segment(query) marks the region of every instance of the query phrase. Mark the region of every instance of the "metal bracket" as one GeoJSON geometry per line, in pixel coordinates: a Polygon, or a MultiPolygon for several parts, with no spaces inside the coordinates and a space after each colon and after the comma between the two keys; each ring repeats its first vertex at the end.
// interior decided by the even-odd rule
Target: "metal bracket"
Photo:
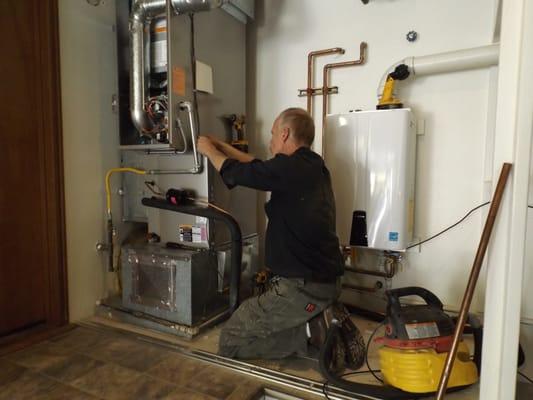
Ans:
{"type": "MultiPolygon", "coordinates": [[[[312,96],[316,96],[323,95],[323,88],[313,88],[312,90],[311,88],[312,96]]],[[[298,97],[308,97],[308,94],[307,89],[298,89],[298,97]]],[[[328,90],[328,94],[338,94],[338,86],[333,86],[335,87],[329,87],[328,90]]]]}
{"type": "Polygon", "coordinates": [[[111,101],[111,108],[113,113],[116,114],[118,113],[118,98],[117,94],[112,94],[111,101]]]}
{"type": "Polygon", "coordinates": [[[100,242],[97,242],[95,246],[96,251],[99,252],[105,252],[110,250],[110,248],[109,244],[100,242]]]}

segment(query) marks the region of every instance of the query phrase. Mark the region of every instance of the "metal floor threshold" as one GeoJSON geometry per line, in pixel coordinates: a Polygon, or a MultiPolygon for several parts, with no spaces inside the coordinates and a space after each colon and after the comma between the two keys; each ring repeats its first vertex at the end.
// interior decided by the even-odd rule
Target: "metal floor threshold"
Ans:
{"type": "MultiPolygon", "coordinates": [[[[76,325],[101,331],[110,331],[124,335],[134,336],[138,340],[170,349],[175,352],[193,359],[202,361],[272,383],[284,387],[324,398],[324,383],[305,378],[300,377],[258,366],[247,362],[224,357],[205,351],[189,349],[185,346],[173,343],[137,332],[133,332],[126,329],[105,325],[91,321],[80,321],[76,325]]],[[[329,384],[327,387],[327,395],[330,400],[379,400],[379,398],[366,395],[362,395],[346,391],[329,384]]],[[[299,399],[296,397],[283,395],[275,390],[265,390],[264,395],[260,395],[257,399],[299,399]]]]}

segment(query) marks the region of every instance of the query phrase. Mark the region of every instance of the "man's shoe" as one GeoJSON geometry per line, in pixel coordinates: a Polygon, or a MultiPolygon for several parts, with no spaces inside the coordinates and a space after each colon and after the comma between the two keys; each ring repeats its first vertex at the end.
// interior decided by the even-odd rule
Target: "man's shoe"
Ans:
{"type": "Polygon", "coordinates": [[[311,337],[309,339],[309,343],[315,347],[320,349],[325,342],[328,330],[334,317],[333,306],[329,306],[320,313],[311,319],[308,323],[311,337]]]}
{"type": "Polygon", "coordinates": [[[350,318],[350,314],[343,304],[339,303],[335,304],[337,319],[343,323],[341,323],[340,335],[344,345],[346,366],[352,369],[359,369],[364,364],[365,358],[366,348],[364,340],[359,330],[350,318]]]}
{"type": "MultiPolygon", "coordinates": [[[[334,305],[328,307],[322,312],[309,321],[309,325],[311,336],[309,340],[311,345],[321,350],[326,340],[327,334],[333,320],[334,319],[338,319],[338,311],[334,305]]],[[[340,335],[336,335],[333,339],[333,342],[331,351],[330,370],[335,373],[339,373],[343,371],[345,367],[346,352],[344,342],[340,335]]]]}
{"type": "Polygon", "coordinates": [[[343,372],[346,366],[346,350],[342,338],[337,335],[333,340],[333,345],[331,351],[331,358],[329,366],[330,371],[338,375],[343,372]]]}

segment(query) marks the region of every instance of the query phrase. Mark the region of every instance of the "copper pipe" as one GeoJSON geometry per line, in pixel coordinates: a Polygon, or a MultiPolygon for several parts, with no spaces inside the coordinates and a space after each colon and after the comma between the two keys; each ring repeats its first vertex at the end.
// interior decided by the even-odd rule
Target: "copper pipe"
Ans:
{"type": "Polygon", "coordinates": [[[308,54],[308,64],[307,87],[307,111],[312,117],[313,113],[313,108],[312,104],[313,98],[314,85],[313,78],[313,62],[315,57],[324,55],[337,53],[344,54],[345,50],[339,47],[313,51],[308,54]]]}
{"type": "Polygon", "coordinates": [[[326,64],[323,70],[323,100],[322,123],[322,138],[324,137],[326,116],[328,109],[329,70],[336,68],[344,67],[361,65],[365,63],[366,57],[367,42],[360,42],[360,58],[357,60],[336,63],[326,64]]]}
{"type": "Polygon", "coordinates": [[[447,385],[449,380],[459,344],[467,318],[467,316],[483,261],[497,214],[512,165],[509,163],[504,163],[496,188],[478,248],[469,279],[462,302],[458,319],[455,330],[451,348],[447,356],[439,384],[436,400],[443,400],[447,385]]]}

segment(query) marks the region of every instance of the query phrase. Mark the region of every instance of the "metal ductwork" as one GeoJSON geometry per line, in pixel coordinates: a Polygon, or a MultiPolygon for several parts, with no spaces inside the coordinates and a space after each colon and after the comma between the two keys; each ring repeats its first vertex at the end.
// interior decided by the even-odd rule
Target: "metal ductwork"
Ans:
{"type": "MultiPolygon", "coordinates": [[[[167,0],[136,0],[133,5],[130,16],[130,43],[131,47],[130,70],[130,106],[132,122],[140,133],[150,133],[154,127],[152,122],[148,117],[144,109],[144,105],[146,97],[148,77],[150,74],[150,68],[148,60],[149,52],[149,25],[154,18],[164,16],[166,12],[167,0]]],[[[204,11],[214,8],[219,7],[223,4],[223,0],[170,0],[172,7],[177,14],[181,14],[204,11]]]]}
{"type": "Polygon", "coordinates": [[[188,13],[194,12],[207,11],[213,8],[221,7],[224,2],[221,0],[171,0],[172,6],[175,11],[178,15],[188,13]]]}

